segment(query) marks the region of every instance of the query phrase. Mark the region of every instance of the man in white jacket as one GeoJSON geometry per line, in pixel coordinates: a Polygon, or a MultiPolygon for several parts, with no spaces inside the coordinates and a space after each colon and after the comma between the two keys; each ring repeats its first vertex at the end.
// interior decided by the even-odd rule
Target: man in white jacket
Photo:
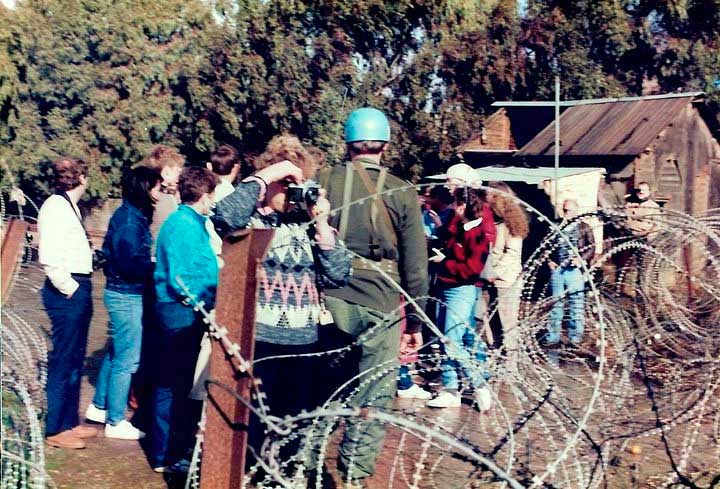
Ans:
{"type": "Polygon", "coordinates": [[[46,436],[48,444],[55,447],[74,449],[86,448],[83,439],[95,436],[98,429],[79,425],[80,382],[87,344],[88,331],[93,312],[92,289],[93,254],[77,204],[87,187],[86,166],[82,160],[62,157],[53,166],[55,177],[56,194],[49,197],[42,205],[38,217],[39,243],[39,260],[47,276],[42,292],[42,300],[51,322],[53,349],[48,358],[46,436]]]}

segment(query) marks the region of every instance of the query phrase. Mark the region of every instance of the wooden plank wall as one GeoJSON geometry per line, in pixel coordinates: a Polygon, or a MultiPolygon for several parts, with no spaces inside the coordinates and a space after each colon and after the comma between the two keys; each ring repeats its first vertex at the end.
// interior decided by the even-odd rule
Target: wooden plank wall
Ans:
{"type": "Polygon", "coordinates": [[[711,175],[710,159],[720,158],[720,149],[698,110],[689,103],[665,130],[663,130],[649,150],[650,154],[641,156],[636,167],[636,181],[645,180],[649,182],[660,198],[668,198],[667,208],[695,215],[701,214],[709,208],[711,175]],[[654,161],[650,161],[651,154],[654,161]]]}

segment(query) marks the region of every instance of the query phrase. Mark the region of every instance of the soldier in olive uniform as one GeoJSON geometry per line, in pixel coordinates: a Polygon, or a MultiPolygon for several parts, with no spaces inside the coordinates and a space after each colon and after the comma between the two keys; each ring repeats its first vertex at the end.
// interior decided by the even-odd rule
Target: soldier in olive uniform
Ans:
{"type": "MultiPolygon", "coordinates": [[[[370,371],[360,379],[360,388],[351,401],[354,406],[389,408],[396,394],[399,353],[417,348],[422,345],[421,322],[413,313],[413,304],[406,306],[407,328],[401,335],[400,326],[400,296],[397,283],[413,298],[427,295],[427,272],[428,260],[421,211],[415,190],[404,181],[389,173],[380,163],[390,141],[390,125],[385,115],[375,108],[361,108],[350,113],[345,125],[345,141],[350,161],[326,170],[320,175],[320,183],[326,190],[332,208],[338,210],[331,219],[331,225],[336,228],[350,251],[360,255],[353,260],[353,274],[347,287],[326,290],[326,305],[339,329],[348,335],[348,341],[359,340],[358,364],[359,372],[370,371]],[[389,190],[404,188],[358,205],[348,205],[354,201],[389,190]],[[377,376],[368,381],[368,374],[377,376]]],[[[363,479],[373,474],[386,431],[381,423],[353,420],[348,423],[339,453],[339,466],[345,477],[358,487],[363,487],[363,479]]],[[[417,307],[421,310],[425,304],[419,303],[417,307]]]]}

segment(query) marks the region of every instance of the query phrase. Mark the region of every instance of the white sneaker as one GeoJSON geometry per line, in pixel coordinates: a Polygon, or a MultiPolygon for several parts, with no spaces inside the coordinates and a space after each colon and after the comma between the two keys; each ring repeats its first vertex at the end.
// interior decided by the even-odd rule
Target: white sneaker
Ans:
{"type": "Polygon", "coordinates": [[[145,433],[139,430],[126,420],[121,420],[118,424],[114,426],[106,424],[105,429],[105,438],[112,438],[130,440],[137,440],[145,437],[145,433]]]}
{"type": "Polygon", "coordinates": [[[477,407],[481,412],[488,411],[492,407],[493,403],[493,397],[491,392],[489,388],[485,387],[478,387],[475,392],[475,400],[477,407]]]}
{"type": "Polygon", "coordinates": [[[441,391],[435,398],[429,401],[426,405],[428,407],[438,408],[459,407],[461,406],[461,398],[459,394],[454,394],[450,392],[446,391],[441,391]]]}
{"type": "Polygon", "coordinates": [[[432,394],[419,386],[417,384],[413,384],[410,388],[397,391],[397,396],[401,398],[410,399],[415,399],[428,400],[432,398],[432,394]]]}
{"type": "Polygon", "coordinates": [[[88,406],[85,413],[85,418],[91,421],[104,424],[106,421],[106,410],[98,408],[91,402],[88,406]]]}

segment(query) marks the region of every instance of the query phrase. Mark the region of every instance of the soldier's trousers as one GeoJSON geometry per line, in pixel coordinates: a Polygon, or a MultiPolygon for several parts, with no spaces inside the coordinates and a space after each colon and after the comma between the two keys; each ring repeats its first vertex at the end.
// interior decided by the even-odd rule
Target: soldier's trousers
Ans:
{"type": "MultiPolygon", "coordinates": [[[[356,407],[372,407],[382,409],[390,408],[396,395],[399,363],[400,321],[399,316],[343,301],[332,297],[326,297],[326,306],[331,311],[338,329],[348,334],[349,339],[356,342],[357,354],[357,370],[353,368],[354,373],[361,373],[357,385],[357,390],[348,401],[350,405],[356,407]]],[[[346,421],[345,433],[340,446],[338,464],[345,477],[351,479],[358,479],[370,476],[374,473],[378,456],[381,452],[386,430],[381,423],[369,420],[352,419],[346,421]]]]}

